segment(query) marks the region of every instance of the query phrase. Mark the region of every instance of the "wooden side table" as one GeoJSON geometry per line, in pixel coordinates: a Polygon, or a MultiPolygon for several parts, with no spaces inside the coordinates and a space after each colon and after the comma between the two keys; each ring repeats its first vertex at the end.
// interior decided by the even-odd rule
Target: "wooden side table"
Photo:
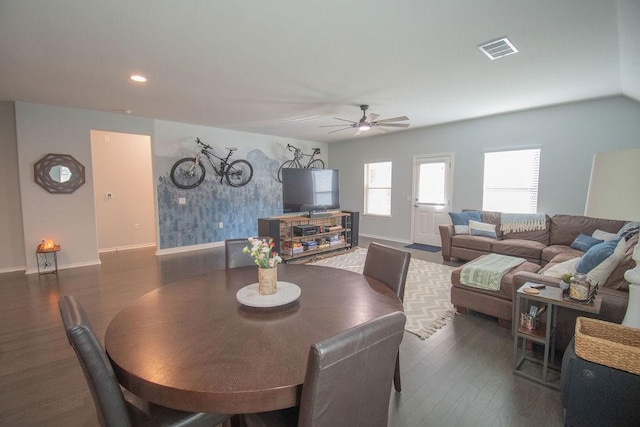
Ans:
{"type": "Polygon", "coordinates": [[[551,388],[560,389],[559,380],[550,380],[549,375],[549,368],[559,371],[559,367],[554,366],[549,362],[555,352],[555,339],[557,316],[557,307],[563,307],[584,312],[598,314],[601,308],[602,296],[598,294],[594,300],[588,303],[582,303],[564,298],[560,288],[549,286],[539,290],[538,294],[528,294],[523,290],[537,284],[526,282],[517,292],[516,297],[515,316],[513,320],[514,342],[514,350],[513,373],[540,383],[551,388]],[[530,330],[520,325],[521,299],[540,302],[546,305],[546,318],[537,329],[530,330]],[[544,354],[542,360],[527,354],[527,345],[528,341],[544,345],[544,354]],[[532,369],[527,362],[531,362],[535,365],[542,366],[541,370],[532,369]],[[519,338],[521,338],[522,344],[521,352],[519,346],[519,338]]]}
{"type": "Polygon", "coordinates": [[[36,249],[36,256],[38,268],[38,272],[40,275],[45,274],[57,274],[58,270],[57,254],[61,249],[60,245],[55,245],[55,247],[51,249],[36,249]],[[51,262],[50,257],[54,258],[51,262]]]}

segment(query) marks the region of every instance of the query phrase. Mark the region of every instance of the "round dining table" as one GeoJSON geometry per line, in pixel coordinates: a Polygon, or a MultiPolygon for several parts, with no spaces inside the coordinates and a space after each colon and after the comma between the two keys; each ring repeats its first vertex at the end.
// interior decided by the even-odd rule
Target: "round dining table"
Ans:
{"type": "Polygon", "coordinates": [[[262,412],[292,407],[298,404],[311,345],[342,331],[392,312],[403,310],[402,303],[395,293],[379,281],[354,272],[329,267],[289,264],[280,264],[278,268],[278,280],[295,284],[302,290],[298,299],[285,305],[267,308],[246,306],[238,302],[236,294],[240,289],[257,281],[257,267],[247,267],[223,270],[180,280],[154,290],[137,299],[115,316],[106,329],[105,347],[119,381],[125,388],[150,402],[185,411],[236,414],[262,412]]]}

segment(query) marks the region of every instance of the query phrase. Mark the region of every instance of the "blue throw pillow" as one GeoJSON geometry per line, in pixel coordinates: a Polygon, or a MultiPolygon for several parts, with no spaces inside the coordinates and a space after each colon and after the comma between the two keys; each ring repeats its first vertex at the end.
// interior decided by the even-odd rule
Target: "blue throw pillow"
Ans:
{"type": "Polygon", "coordinates": [[[579,250],[583,252],[587,252],[590,248],[597,244],[601,243],[605,240],[598,239],[581,233],[576,238],[570,246],[571,248],[579,250]]]}
{"type": "Polygon", "coordinates": [[[581,258],[576,268],[576,273],[588,273],[606,259],[613,254],[614,251],[620,240],[620,237],[615,239],[609,240],[592,246],[581,258]]]}
{"type": "Polygon", "coordinates": [[[449,215],[452,221],[453,225],[468,225],[470,220],[481,222],[481,215],[480,211],[466,211],[464,212],[449,212],[449,215]]]}

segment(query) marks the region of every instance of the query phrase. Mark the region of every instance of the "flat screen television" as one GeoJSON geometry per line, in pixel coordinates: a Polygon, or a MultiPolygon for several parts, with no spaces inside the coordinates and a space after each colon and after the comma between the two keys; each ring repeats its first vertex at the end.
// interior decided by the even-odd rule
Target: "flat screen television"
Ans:
{"type": "Polygon", "coordinates": [[[331,169],[302,169],[286,168],[282,170],[283,192],[283,209],[284,213],[295,213],[332,210],[340,208],[339,201],[339,171],[331,169]]]}

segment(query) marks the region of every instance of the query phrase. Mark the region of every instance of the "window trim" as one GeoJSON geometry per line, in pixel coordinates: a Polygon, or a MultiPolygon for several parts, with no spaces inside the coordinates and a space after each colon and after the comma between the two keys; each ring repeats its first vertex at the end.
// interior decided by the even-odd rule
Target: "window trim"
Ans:
{"type": "Polygon", "coordinates": [[[393,206],[391,202],[392,201],[393,183],[393,161],[390,159],[384,159],[382,160],[377,160],[365,161],[363,164],[363,180],[364,178],[363,187],[363,216],[367,216],[377,218],[391,218],[393,206]],[[370,187],[368,184],[368,165],[378,163],[389,163],[391,171],[390,182],[390,187],[370,187]],[[389,189],[389,214],[383,214],[371,213],[367,211],[368,201],[368,190],[372,188],[375,189],[389,189]]]}

